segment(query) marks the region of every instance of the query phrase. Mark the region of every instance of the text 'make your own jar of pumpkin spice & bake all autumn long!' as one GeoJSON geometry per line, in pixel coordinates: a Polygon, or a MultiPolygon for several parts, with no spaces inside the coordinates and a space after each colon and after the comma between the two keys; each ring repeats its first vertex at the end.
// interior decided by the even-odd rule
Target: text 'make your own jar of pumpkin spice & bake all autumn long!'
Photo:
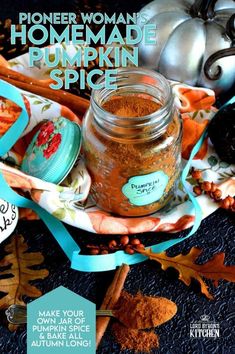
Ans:
{"type": "Polygon", "coordinates": [[[83,152],[86,164],[92,179],[91,194],[98,207],[108,212],[123,216],[141,216],[150,214],[162,208],[172,199],[180,172],[182,127],[179,113],[175,107],[171,88],[167,80],[156,72],[140,68],[119,69],[116,78],[117,89],[105,89],[105,79],[103,75],[98,81],[102,88],[92,92],[90,107],[84,118],[83,125],[83,152]]]}

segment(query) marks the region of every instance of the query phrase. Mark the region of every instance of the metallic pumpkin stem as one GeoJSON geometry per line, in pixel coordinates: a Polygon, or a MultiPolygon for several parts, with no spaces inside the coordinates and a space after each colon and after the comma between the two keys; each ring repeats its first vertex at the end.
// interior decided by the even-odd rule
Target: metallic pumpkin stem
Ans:
{"type": "Polygon", "coordinates": [[[194,4],[192,5],[191,9],[190,13],[191,12],[192,17],[199,17],[205,20],[205,21],[214,17],[214,10],[215,4],[217,0],[196,0],[194,4]]]}
{"type": "Polygon", "coordinates": [[[227,57],[233,55],[235,55],[235,47],[233,48],[229,48],[220,50],[210,56],[205,63],[204,68],[204,72],[207,79],[212,80],[218,80],[222,75],[222,70],[221,66],[218,65],[217,68],[217,72],[213,74],[211,72],[210,74],[211,67],[216,61],[222,58],[227,57]]]}
{"type": "Polygon", "coordinates": [[[235,14],[233,14],[229,19],[226,26],[226,32],[232,41],[232,47],[230,48],[220,50],[210,56],[205,63],[204,67],[204,71],[206,78],[212,80],[218,80],[222,75],[222,69],[218,64],[217,68],[217,72],[213,74],[211,73],[210,72],[211,66],[219,59],[233,55],[235,55],[235,48],[234,44],[235,40],[235,14]]]}
{"type": "Polygon", "coordinates": [[[232,45],[235,45],[235,18],[235,14],[233,14],[229,19],[226,25],[226,31],[227,35],[231,38],[232,42],[232,45]]]}

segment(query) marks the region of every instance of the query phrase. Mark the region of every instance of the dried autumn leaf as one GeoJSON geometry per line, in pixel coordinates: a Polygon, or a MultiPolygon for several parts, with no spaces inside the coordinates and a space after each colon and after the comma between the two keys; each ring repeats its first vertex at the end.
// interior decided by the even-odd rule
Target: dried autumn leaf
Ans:
{"type": "Polygon", "coordinates": [[[30,269],[30,267],[41,264],[44,260],[43,255],[39,252],[27,252],[28,246],[22,235],[14,235],[11,239],[10,243],[6,245],[5,250],[7,254],[0,262],[0,267],[12,266],[10,268],[0,272],[0,291],[7,294],[0,299],[0,308],[4,309],[8,307],[12,304],[19,304],[24,305],[23,296],[38,297],[42,295],[41,291],[29,283],[30,281],[38,279],[43,279],[48,276],[49,272],[45,269],[30,269]]]}
{"type": "Polygon", "coordinates": [[[201,265],[195,263],[202,251],[200,248],[192,247],[188,254],[184,255],[180,254],[174,257],[170,257],[166,255],[166,252],[158,253],[153,253],[151,249],[140,251],[139,252],[147,257],[152,260],[156,261],[160,263],[163,270],[165,270],[171,267],[175,268],[179,273],[179,279],[181,280],[188,286],[190,285],[192,279],[196,279],[200,284],[201,288],[201,292],[205,295],[210,299],[213,299],[213,296],[209,293],[208,288],[202,278],[206,278],[214,281],[214,283],[217,287],[219,279],[224,279],[235,283],[235,266],[228,266],[224,265],[225,254],[221,253],[215,254],[210,260],[205,263],[201,265]]]}

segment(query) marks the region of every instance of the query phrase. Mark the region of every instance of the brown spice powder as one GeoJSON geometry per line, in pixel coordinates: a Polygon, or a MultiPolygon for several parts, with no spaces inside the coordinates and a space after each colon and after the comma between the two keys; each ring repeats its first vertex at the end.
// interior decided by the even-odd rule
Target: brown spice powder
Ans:
{"type": "Polygon", "coordinates": [[[121,348],[121,350],[125,350],[128,349],[136,351],[134,352],[150,353],[153,349],[158,348],[159,344],[159,342],[157,334],[152,330],[148,332],[134,329],[129,329],[117,322],[118,323],[114,323],[112,327],[112,331],[114,335],[116,340],[119,344],[121,348]]]}
{"type": "Polygon", "coordinates": [[[102,106],[102,108],[111,113],[117,116],[125,118],[130,117],[141,117],[146,116],[158,110],[161,106],[156,102],[152,100],[137,96],[129,95],[123,96],[115,96],[105,102],[102,106]]]}
{"type": "Polygon", "coordinates": [[[171,301],[166,298],[160,297],[155,297],[145,296],[139,292],[134,296],[124,291],[123,291],[114,309],[115,315],[119,320],[123,324],[128,328],[141,329],[152,328],[160,325],[168,321],[175,315],[177,311],[177,307],[175,303],[171,301]]]}
{"type": "Polygon", "coordinates": [[[112,327],[112,331],[118,344],[120,345],[121,350],[130,349],[134,350],[136,352],[141,352],[150,353],[155,348],[159,347],[159,342],[158,337],[154,330],[146,331],[143,329],[149,329],[160,325],[171,319],[176,314],[177,308],[175,303],[165,298],[145,296],[143,294],[139,293],[133,296],[125,291],[122,291],[121,295],[113,310],[115,315],[120,322],[115,322],[112,327]]]}

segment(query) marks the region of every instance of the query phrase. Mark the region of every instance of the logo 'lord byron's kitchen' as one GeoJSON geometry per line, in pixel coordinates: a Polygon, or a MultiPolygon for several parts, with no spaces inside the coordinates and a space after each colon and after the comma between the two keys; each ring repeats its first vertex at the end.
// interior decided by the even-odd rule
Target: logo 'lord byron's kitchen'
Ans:
{"type": "Polygon", "coordinates": [[[218,338],[219,336],[219,323],[215,323],[214,321],[210,321],[210,319],[209,315],[204,315],[200,316],[200,321],[190,323],[190,337],[193,338],[218,338]]]}

